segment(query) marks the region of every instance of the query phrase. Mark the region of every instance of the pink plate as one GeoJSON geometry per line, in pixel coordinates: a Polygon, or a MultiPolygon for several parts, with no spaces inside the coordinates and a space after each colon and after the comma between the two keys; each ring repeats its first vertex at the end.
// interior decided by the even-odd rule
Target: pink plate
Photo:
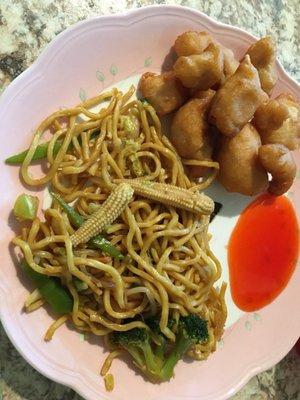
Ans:
{"type": "MultiPolygon", "coordinates": [[[[61,328],[50,343],[43,342],[44,332],[53,320],[44,308],[28,315],[21,311],[28,288],[26,282],[22,283],[12,260],[12,250],[8,244],[15,233],[10,211],[17,194],[26,190],[19,181],[17,168],[2,166],[0,183],[1,201],[1,223],[0,316],[7,333],[14,345],[26,360],[41,373],[54,380],[71,387],[88,400],[100,399],[163,400],[190,399],[213,400],[227,399],[245,384],[252,376],[276,363],[292,348],[300,333],[299,304],[300,270],[299,265],[287,287],[274,302],[257,313],[243,314],[227,328],[223,340],[215,353],[206,362],[180,363],[176,369],[176,377],[171,382],[157,385],[146,382],[122,361],[115,361],[112,370],[116,379],[115,390],[108,395],[99,372],[105,353],[97,337],[82,341],[78,333],[65,327],[61,328]]],[[[147,70],[159,70],[162,66],[167,67],[170,60],[169,52],[176,36],[186,30],[206,30],[212,33],[217,40],[234,50],[237,57],[241,56],[245,50],[255,38],[243,30],[218,23],[201,13],[184,7],[151,6],[120,15],[100,17],[81,22],[61,33],[46,49],[35,63],[12,83],[1,97],[0,110],[1,160],[25,148],[29,143],[32,131],[42,119],[59,107],[70,106],[87,97],[93,96],[105,88],[133,75],[139,74],[147,70]]],[[[299,87],[284,71],[278,62],[279,81],[275,93],[287,91],[299,96],[299,87]]],[[[300,209],[300,184],[299,177],[290,195],[297,207],[298,216],[300,209]]],[[[222,262],[225,274],[227,270],[226,262],[222,262]]]]}

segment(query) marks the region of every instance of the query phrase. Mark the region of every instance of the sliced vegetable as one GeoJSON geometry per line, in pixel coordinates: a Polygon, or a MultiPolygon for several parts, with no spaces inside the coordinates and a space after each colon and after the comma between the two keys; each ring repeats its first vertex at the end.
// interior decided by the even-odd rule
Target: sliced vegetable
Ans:
{"type": "Polygon", "coordinates": [[[124,146],[128,148],[130,150],[129,157],[130,160],[132,164],[132,169],[135,176],[139,177],[144,175],[144,173],[141,162],[137,154],[141,147],[139,143],[132,139],[128,139],[124,140],[124,146]]]}
{"type": "Polygon", "coordinates": [[[129,136],[133,138],[137,138],[139,134],[140,127],[140,123],[138,119],[135,115],[127,115],[129,116],[124,116],[123,125],[124,130],[129,136]]]}
{"type": "MultiPolygon", "coordinates": [[[[50,142],[45,142],[45,143],[38,145],[32,158],[32,162],[33,161],[44,159],[47,157],[47,152],[48,146],[50,142]]],[[[29,149],[26,150],[18,154],[14,155],[10,157],[5,160],[6,163],[14,165],[21,164],[24,160],[29,150],[29,149]]],[[[62,142],[60,141],[56,141],[54,145],[53,152],[54,155],[56,155],[60,149],[62,144],[62,142]]]]}
{"type": "Polygon", "coordinates": [[[18,220],[32,220],[36,217],[38,208],[39,201],[38,197],[29,195],[27,194],[20,194],[16,200],[14,205],[13,212],[15,216],[18,220]]]}
{"type": "Polygon", "coordinates": [[[77,278],[74,279],[74,284],[76,288],[78,291],[82,291],[88,289],[88,285],[84,282],[77,278]]]}
{"type": "MultiPolygon", "coordinates": [[[[32,158],[32,162],[33,161],[41,160],[47,158],[47,154],[48,146],[50,142],[48,141],[38,145],[32,158]]],[[[27,149],[22,152],[9,157],[5,160],[5,163],[9,164],[14,165],[22,164],[25,158],[28,153],[29,149],[27,149]]],[[[53,150],[53,155],[56,156],[60,149],[62,145],[62,141],[61,140],[57,140],[54,145],[53,150]]],[[[99,135],[100,131],[96,131],[94,132],[93,132],[90,138],[91,140],[99,135]]],[[[71,142],[68,149],[70,149],[74,146],[72,144],[71,142]]],[[[78,139],[79,143],[81,142],[81,138],[79,136],[78,139]]]]}
{"type": "MultiPolygon", "coordinates": [[[[124,258],[123,254],[112,244],[104,237],[101,234],[96,236],[92,237],[88,243],[89,247],[102,250],[105,253],[119,260],[124,258]]],[[[85,218],[74,210],[75,209],[68,204],[56,193],[50,192],[52,196],[66,213],[71,223],[77,228],[78,228],[85,222],[85,218]]]]}
{"type": "Polygon", "coordinates": [[[124,118],[123,127],[124,125],[124,130],[129,133],[134,132],[136,128],[136,126],[134,122],[133,121],[130,116],[125,116],[124,118]]]}
{"type": "Polygon", "coordinates": [[[51,307],[56,314],[66,314],[72,311],[73,305],[73,301],[68,293],[57,279],[43,275],[33,270],[25,260],[22,260],[21,264],[22,268],[25,273],[35,284],[41,294],[46,301],[51,307]]]}
{"type": "Polygon", "coordinates": [[[89,247],[96,249],[100,249],[105,253],[121,261],[124,257],[122,253],[118,250],[118,248],[111,243],[104,237],[100,235],[97,235],[90,239],[89,243],[88,241],[89,247]]]}
{"type": "Polygon", "coordinates": [[[72,207],[67,203],[57,194],[53,192],[50,192],[51,196],[55,199],[63,210],[67,215],[71,223],[77,228],[78,228],[85,222],[85,218],[74,210],[74,208],[72,207]]]}

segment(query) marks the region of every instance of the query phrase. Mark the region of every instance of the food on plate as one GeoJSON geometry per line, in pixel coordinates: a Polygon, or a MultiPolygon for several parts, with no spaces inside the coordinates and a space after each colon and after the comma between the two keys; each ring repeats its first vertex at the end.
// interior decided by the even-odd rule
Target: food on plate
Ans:
{"type": "Polygon", "coordinates": [[[170,134],[169,137],[178,154],[182,157],[190,161],[183,161],[187,167],[189,175],[194,178],[204,176],[208,168],[214,168],[216,175],[218,166],[214,163],[212,163],[213,137],[212,133],[207,122],[207,113],[211,100],[215,93],[212,89],[207,91],[198,91],[194,94],[193,98],[183,105],[176,113],[171,124],[170,134]]]}
{"type": "Polygon", "coordinates": [[[262,104],[256,111],[252,122],[259,132],[264,142],[264,136],[273,131],[281,127],[284,121],[288,118],[289,114],[288,109],[286,105],[276,99],[270,99],[262,104]]]}
{"type": "Polygon", "coordinates": [[[196,54],[188,56],[180,56],[176,61],[173,67],[176,75],[185,87],[190,88],[196,88],[200,90],[206,90],[213,87],[216,84],[220,82],[223,72],[223,53],[219,45],[212,42],[201,54],[196,54]]]}
{"type": "MultiPolygon", "coordinates": [[[[213,49],[218,47],[221,49],[223,56],[223,71],[221,79],[223,83],[229,76],[233,75],[237,68],[238,68],[239,62],[235,59],[234,54],[231,49],[221,45],[212,38],[208,33],[204,32],[191,31],[187,31],[177,37],[174,44],[174,48],[176,53],[178,57],[185,57],[202,54],[208,47],[212,43],[214,44],[213,49]]],[[[187,58],[184,62],[188,62],[187,58]]],[[[191,61],[194,59],[190,59],[191,61]]]]}
{"type": "Polygon", "coordinates": [[[263,145],[259,148],[259,152],[258,154],[260,163],[264,167],[267,172],[271,174],[272,179],[269,185],[268,190],[271,194],[277,195],[281,195],[288,191],[292,185],[297,172],[297,168],[291,152],[290,152],[288,148],[283,145],[279,144],[266,144],[268,145],[263,145]]]}
{"type": "MultiPolygon", "coordinates": [[[[185,355],[188,350],[200,344],[209,340],[209,335],[206,321],[196,315],[190,314],[189,315],[180,317],[178,324],[176,337],[174,346],[170,352],[166,352],[166,348],[167,344],[166,339],[162,333],[159,325],[158,320],[151,318],[146,321],[153,333],[153,337],[144,329],[137,328],[124,332],[114,332],[112,341],[130,353],[137,367],[141,369],[152,381],[168,381],[174,376],[174,368],[179,360],[185,355]],[[155,350],[152,349],[155,345],[155,350]]],[[[169,320],[169,330],[175,325],[175,320],[169,320]]]]}
{"type": "Polygon", "coordinates": [[[110,392],[113,391],[114,387],[114,378],[112,374],[108,374],[104,376],[104,380],[106,391],[110,392]]]}
{"type": "Polygon", "coordinates": [[[163,73],[160,75],[149,72],[142,75],[140,82],[140,90],[143,97],[149,101],[159,115],[164,115],[176,110],[187,100],[187,90],[176,76],[174,72],[170,71],[170,72],[163,73]]]}
{"type": "Polygon", "coordinates": [[[212,101],[209,117],[210,122],[218,128],[221,133],[227,136],[233,136],[237,134],[253,116],[258,107],[266,100],[267,96],[261,88],[258,73],[251,63],[249,56],[246,55],[236,71],[231,77],[229,77],[217,92],[212,101]]]}
{"type": "MultiPolygon", "coordinates": [[[[267,189],[267,172],[258,159],[258,147],[262,144],[281,144],[294,151],[299,145],[300,137],[300,107],[296,99],[291,94],[281,94],[275,99],[270,99],[268,95],[276,83],[277,78],[275,61],[276,55],[276,47],[271,37],[266,37],[254,43],[248,50],[240,63],[236,60],[233,51],[218,42],[205,32],[187,31],[178,36],[173,47],[178,57],[169,73],[174,79],[174,74],[188,91],[185,92],[186,98],[168,110],[175,111],[171,121],[170,139],[182,161],[191,180],[200,177],[202,181],[208,172],[210,176],[206,181],[206,186],[219,173],[219,180],[227,190],[250,195],[255,195],[267,189]],[[221,138],[217,140],[220,135],[231,137],[238,135],[237,140],[231,142],[221,138]],[[232,155],[237,162],[242,161],[242,166],[236,173],[236,164],[231,160],[232,155]],[[241,155],[239,147],[245,148],[245,152],[241,155]]],[[[145,96],[158,111],[157,103],[163,98],[153,91],[153,98],[145,96]]],[[[143,75],[142,81],[146,78],[148,73],[143,75]]],[[[149,81],[149,87],[153,87],[149,81]]]]}
{"type": "Polygon", "coordinates": [[[222,79],[222,83],[224,83],[226,79],[234,74],[237,69],[239,65],[239,63],[236,59],[232,50],[226,47],[222,46],[222,50],[224,59],[224,64],[223,73],[224,75],[222,79]]]}
{"type": "Polygon", "coordinates": [[[257,198],[241,213],[229,240],[228,249],[228,261],[230,276],[232,298],[239,308],[247,312],[253,312],[271,303],[282,291],[288,283],[295,269],[299,252],[299,235],[297,217],[290,200],[285,196],[275,196],[265,193],[257,198]]]}
{"type": "Polygon", "coordinates": [[[38,197],[29,195],[27,194],[22,194],[20,195],[19,195],[15,202],[13,209],[13,213],[16,218],[17,219],[21,221],[24,220],[33,220],[36,216],[38,208],[38,197]]]}
{"type": "Polygon", "coordinates": [[[192,98],[203,99],[203,100],[207,100],[210,102],[214,95],[215,95],[216,91],[211,89],[209,89],[204,91],[202,90],[193,90],[191,94],[192,96],[192,98]]]}
{"type": "Polygon", "coordinates": [[[274,144],[278,143],[288,147],[289,150],[294,150],[299,147],[300,139],[300,106],[295,97],[290,94],[283,93],[278,96],[274,100],[270,100],[259,107],[255,114],[253,122],[260,134],[263,144],[274,144]]]}
{"type": "MultiPolygon", "coordinates": [[[[214,201],[201,191],[215,178],[214,174],[200,182],[187,176],[182,161],[168,138],[163,134],[160,121],[153,107],[148,102],[133,99],[134,87],[126,93],[113,89],[69,109],[57,111],[44,120],[35,132],[29,149],[9,160],[21,164],[21,179],[34,188],[43,184],[48,186],[48,205],[39,213],[30,214],[31,222],[20,222],[20,231],[12,242],[20,251],[20,268],[32,281],[34,289],[25,302],[25,310],[29,312],[47,304],[58,317],[45,333],[45,340],[50,340],[57,329],[68,321],[77,330],[103,337],[109,354],[101,370],[108,390],[113,389],[113,378],[108,372],[113,359],[128,352],[137,368],[153,382],[171,380],[177,361],[185,355],[198,360],[206,359],[215,348],[222,335],[226,318],[225,283],[217,288],[213,285],[220,278],[221,270],[220,264],[209,248],[209,223],[214,211],[214,201]],[[49,168],[39,177],[31,172],[31,163],[43,154],[49,168]],[[45,132],[50,132],[48,141],[41,143],[45,132]]],[[[200,99],[193,99],[204,109],[213,93],[209,92],[200,99]]],[[[28,209],[20,207],[17,217],[22,220],[28,215],[28,209]]]]}
{"type": "Polygon", "coordinates": [[[218,179],[223,186],[230,192],[237,192],[245,195],[252,196],[264,191],[268,188],[268,178],[267,173],[260,163],[258,157],[258,152],[261,145],[260,137],[257,131],[251,124],[246,124],[238,134],[231,138],[223,135],[220,138],[219,149],[215,159],[219,164],[219,170],[218,179]]]}
{"type": "Polygon", "coordinates": [[[190,31],[178,36],[174,46],[178,57],[172,70],[161,74],[149,72],[142,74],[139,87],[143,100],[136,99],[134,86],[124,93],[114,88],[74,107],[54,112],[37,127],[29,149],[6,159],[7,164],[21,164],[20,173],[23,182],[32,187],[47,186],[45,207],[38,213],[38,199],[25,193],[18,197],[13,211],[20,224],[20,231],[12,242],[19,249],[20,269],[33,283],[34,289],[25,301],[25,311],[31,312],[47,304],[58,317],[44,335],[48,342],[60,326],[68,322],[77,330],[101,336],[109,353],[101,370],[108,392],[114,388],[114,378],[109,372],[113,359],[128,353],[135,367],[153,382],[167,381],[173,377],[176,363],[185,356],[204,361],[214,350],[223,333],[227,314],[224,297],[227,284],[214,285],[221,277],[221,265],[210,249],[209,224],[222,206],[203,192],[217,176],[220,183],[229,191],[251,196],[267,190],[273,195],[281,195],[289,189],[296,175],[296,167],[290,150],[298,147],[300,110],[296,100],[290,94],[283,94],[271,101],[267,95],[276,82],[274,70],[275,49],[269,37],[253,45],[239,65],[231,50],[216,42],[207,33],[190,31]],[[45,161],[41,176],[35,176],[31,170],[32,161],[45,161]],[[169,133],[159,117],[167,114],[172,120],[169,133]]]}
{"type": "Polygon", "coordinates": [[[178,57],[185,56],[200,54],[207,48],[212,41],[211,37],[208,33],[204,32],[191,31],[187,31],[178,36],[175,41],[174,46],[175,51],[178,57]]]}
{"type": "MultiPolygon", "coordinates": [[[[198,151],[202,155],[203,159],[211,159],[212,150],[211,141],[209,130],[209,126],[207,122],[207,110],[212,97],[208,96],[205,98],[195,98],[190,100],[181,107],[176,113],[172,121],[170,132],[170,139],[179,155],[185,158],[192,158],[198,151]]],[[[215,92],[211,91],[211,96],[213,96],[215,92]]]]}
{"type": "Polygon", "coordinates": [[[270,36],[266,36],[258,41],[251,45],[246,54],[249,54],[252,64],[257,68],[259,75],[262,89],[269,95],[275,85],[277,81],[277,74],[275,62],[276,60],[276,43],[270,36]]]}

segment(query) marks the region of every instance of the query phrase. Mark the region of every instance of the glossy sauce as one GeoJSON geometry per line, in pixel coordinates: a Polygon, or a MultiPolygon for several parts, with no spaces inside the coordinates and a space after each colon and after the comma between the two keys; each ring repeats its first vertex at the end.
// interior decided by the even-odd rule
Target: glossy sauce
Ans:
{"type": "Polygon", "coordinates": [[[299,237],[297,219],[291,202],[285,196],[275,197],[265,193],[259,197],[244,210],[239,219],[230,238],[228,249],[228,258],[232,298],[238,307],[246,312],[257,310],[272,302],[286,286],[295,268],[299,252],[299,237]]]}

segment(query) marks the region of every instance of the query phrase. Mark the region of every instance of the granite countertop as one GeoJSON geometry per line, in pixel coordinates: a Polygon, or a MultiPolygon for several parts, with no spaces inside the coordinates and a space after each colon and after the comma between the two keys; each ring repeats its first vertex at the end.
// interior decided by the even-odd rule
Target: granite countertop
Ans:
{"type": "MultiPolygon", "coordinates": [[[[76,0],[0,0],[0,92],[36,59],[42,49],[62,30],[78,21],[92,16],[111,13],[118,13],[131,8],[154,4],[173,4],[188,6],[198,9],[223,22],[241,27],[258,36],[270,34],[276,39],[278,46],[278,57],[292,77],[300,83],[300,15],[299,0],[176,0],[76,0]]],[[[74,391],[51,381],[41,375],[25,362],[10,343],[0,323],[0,399],[11,400],[77,400],[81,399],[74,391]]],[[[300,400],[300,358],[293,349],[281,362],[269,370],[256,376],[238,393],[231,399],[236,400],[300,400]]]]}

